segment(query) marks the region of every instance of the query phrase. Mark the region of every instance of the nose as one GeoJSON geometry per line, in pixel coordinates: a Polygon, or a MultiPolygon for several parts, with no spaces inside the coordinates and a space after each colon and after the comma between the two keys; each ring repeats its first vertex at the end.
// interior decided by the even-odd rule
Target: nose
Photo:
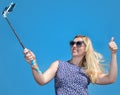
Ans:
{"type": "Polygon", "coordinates": [[[76,47],[76,42],[75,44],[71,47],[76,47]]]}

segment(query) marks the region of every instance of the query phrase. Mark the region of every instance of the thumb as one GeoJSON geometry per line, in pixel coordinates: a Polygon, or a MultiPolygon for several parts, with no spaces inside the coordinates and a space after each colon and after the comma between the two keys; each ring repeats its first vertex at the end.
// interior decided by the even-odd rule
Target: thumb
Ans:
{"type": "Polygon", "coordinates": [[[25,54],[29,52],[29,49],[25,48],[23,52],[25,54]]]}
{"type": "Polygon", "coordinates": [[[113,38],[112,36],[110,41],[114,41],[114,36],[113,38]]]}

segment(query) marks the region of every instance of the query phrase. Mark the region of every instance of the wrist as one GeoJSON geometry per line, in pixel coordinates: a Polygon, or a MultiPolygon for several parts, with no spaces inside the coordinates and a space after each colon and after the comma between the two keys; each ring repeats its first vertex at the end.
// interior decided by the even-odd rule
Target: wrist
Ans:
{"type": "Polygon", "coordinates": [[[32,60],[31,62],[31,66],[32,70],[34,70],[39,73],[42,74],[41,70],[40,70],[38,65],[35,60],[32,60]]]}
{"type": "Polygon", "coordinates": [[[40,74],[42,74],[41,69],[40,71],[39,67],[32,67],[32,70],[34,70],[40,74]]]}
{"type": "Polygon", "coordinates": [[[114,52],[111,53],[112,56],[116,56],[118,54],[116,52],[112,53],[114,52]]]}
{"type": "Polygon", "coordinates": [[[117,54],[116,53],[112,53],[111,56],[112,58],[116,58],[117,56],[117,54]]]}
{"type": "Polygon", "coordinates": [[[31,60],[30,63],[31,66],[37,65],[36,60],[31,60]]]}

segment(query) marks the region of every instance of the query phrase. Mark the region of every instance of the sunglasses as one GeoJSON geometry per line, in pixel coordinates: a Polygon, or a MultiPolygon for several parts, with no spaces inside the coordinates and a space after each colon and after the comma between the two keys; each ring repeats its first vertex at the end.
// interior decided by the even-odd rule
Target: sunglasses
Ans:
{"type": "Polygon", "coordinates": [[[80,41],[74,42],[76,41],[70,41],[69,45],[70,43],[70,46],[73,46],[75,43],[77,47],[81,47],[84,42],[85,41],[80,41]]]}

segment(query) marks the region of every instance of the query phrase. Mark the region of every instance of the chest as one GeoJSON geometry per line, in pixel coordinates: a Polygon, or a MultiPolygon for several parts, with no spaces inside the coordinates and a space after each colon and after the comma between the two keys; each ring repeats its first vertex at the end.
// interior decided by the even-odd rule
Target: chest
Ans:
{"type": "Polygon", "coordinates": [[[83,72],[82,68],[76,66],[66,63],[62,64],[60,64],[58,69],[56,77],[58,83],[59,81],[59,84],[63,84],[68,85],[66,84],[76,85],[87,86],[89,84],[89,80],[87,75],[83,72]]]}

